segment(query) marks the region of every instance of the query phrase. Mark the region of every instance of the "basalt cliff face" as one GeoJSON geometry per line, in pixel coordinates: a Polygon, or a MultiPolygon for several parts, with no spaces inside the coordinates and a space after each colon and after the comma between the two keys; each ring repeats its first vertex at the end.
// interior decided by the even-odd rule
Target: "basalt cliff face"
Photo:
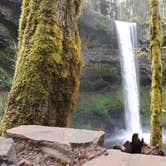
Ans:
{"type": "MultiPolygon", "coordinates": [[[[99,90],[103,88],[110,88],[112,89],[121,87],[121,78],[120,63],[119,54],[118,41],[116,31],[115,21],[106,18],[96,13],[89,11],[83,10],[82,14],[80,18],[80,23],[79,25],[80,29],[80,33],[82,41],[82,54],[85,64],[84,70],[82,72],[82,84],[81,89],[82,87],[86,91],[86,87],[90,88],[91,86],[86,86],[85,82],[90,84],[91,79],[93,81],[92,86],[96,80],[97,80],[98,86],[93,86],[98,88],[94,90],[99,90]]],[[[138,53],[137,57],[139,69],[140,82],[141,86],[150,86],[151,82],[151,59],[149,55],[149,26],[147,23],[142,25],[137,25],[138,47],[139,47],[137,51],[138,53]]],[[[163,32],[164,36],[162,53],[163,63],[163,73],[165,76],[166,70],[166,49],[163,47],[166,46],[166,25],[163,25],[163,32]]],[[[166,82],[166,77],[164,77],[164,82],[166,82]]]]}
{"type": "Polygon", "coordinates": [[[79,21],[79,27],[82,44],[82,54],[84,61],[84,67],[82,71],[81,84],[81,91],[89,91],[106,90],[109,88],[113,89],[118,87],[121,83],[120,60],[119,61],[118,50],[118,44],[117,40],[115,22],[111,20],[109,20],[102,16],[98,14],[91,11],[89,11],[85,9],[83,11],[79,21]]]}

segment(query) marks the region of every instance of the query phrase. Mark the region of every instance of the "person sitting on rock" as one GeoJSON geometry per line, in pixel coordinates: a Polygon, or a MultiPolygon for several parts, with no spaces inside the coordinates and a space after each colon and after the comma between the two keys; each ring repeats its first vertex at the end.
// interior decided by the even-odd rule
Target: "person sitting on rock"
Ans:
{"type": "Polygon", "coordinates": [[[134,135],[133,133],[131,145],[132,147],[132,153],[141,153],[141,150],[144,144],[144,140],[142,139],[141,141],[138,137],[138,133],[135,133],[134,135]]]}

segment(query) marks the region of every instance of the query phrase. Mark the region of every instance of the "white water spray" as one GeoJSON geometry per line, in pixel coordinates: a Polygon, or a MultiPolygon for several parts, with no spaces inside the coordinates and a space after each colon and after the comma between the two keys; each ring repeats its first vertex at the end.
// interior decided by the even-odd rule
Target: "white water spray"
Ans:
{"type": "MultiPolygon", "coordinates": [[[[135,49],[137,46],[137,32],[136,28],[137,28],[135,23],[116,21],[116,27],[118,36],[118,40],[120,53],[121,68],[123,80],[123,87],[125,106],[125,114],[126,130],[119,130],[112,138],[112,136],[106,139],[105,144],[109,146],[116,143],[120,142],[121,143],[127,140],[131,140],[133,132],[134,133],[139,133],[139,137],[144,139],[146,143],[150,143],[150,135],[149,131],[145,131],[143,132],[140,122],[140,113],[139,92],[139,88],[137,70],[137,66],[135,54],[135,49]]],[[[163,131],[163,140],[166,145],[166,131],[163,131]]]]}
{"type": "Polygon", "coordinates": [[[125,118],[126,128],[128,133],[141,133],[140,116],[140,112],[139,93],[139,88],[137,80],[137,73],[136,64],[135,53],[135,49],[137,45],[137,36],[136,23],[131,23],[119,21],[116,21],[116,26],[118,38],[120,54],[121,67],[123,82],[124,103],[125,105],[125,118]]]}

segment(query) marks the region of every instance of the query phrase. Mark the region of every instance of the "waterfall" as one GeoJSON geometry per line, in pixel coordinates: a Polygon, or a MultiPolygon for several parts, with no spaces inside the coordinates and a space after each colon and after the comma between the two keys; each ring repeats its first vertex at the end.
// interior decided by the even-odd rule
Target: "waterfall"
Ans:
{"type": "Polygon", "coordinates": [[[135,49],[137,45],[137,36],[136,23],[132,23],[119,21],[116,21],[116,27],[117,31],[120,54],[121,69],[123,81],[124,104],[125,106],[125,120],[127,132],[132,133],[138,132],[139,133],[141,132],[140,117],[140,112],[139,114],[140,109],[139,96],[139,88],[137,78],[137,70],[135,54],[135,49]]]}

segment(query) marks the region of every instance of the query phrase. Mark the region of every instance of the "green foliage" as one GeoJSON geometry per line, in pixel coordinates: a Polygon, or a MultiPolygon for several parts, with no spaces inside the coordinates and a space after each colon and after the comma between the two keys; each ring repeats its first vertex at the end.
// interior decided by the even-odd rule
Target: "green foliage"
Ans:
{"type": "Polygon", "coordinates": [[[72,126],[79,128],[85,127],[88,129],[96,129],[97,127],[100,128],[100,123],[106,123],[104,122],[112,116],[110,115],[119,111],[116,110],[122,110],[120,115],[118,115],[119,117],[123,116],[123,97],[122,92],[118,91],[111,91],[113,92],[108,92],[86,93],[80,93],[79,99],[78,101],[77,110],[73,115],[72,126]],[[96,117],[94,116],[98,116],[101,118],[99,123],[96,117]],[[85,120],[86,118],[86,123],[84,123],[84,118],[85,120]],[[93,115],[93,117],[90,117],[90,115],[93,115]],[[81,118],[83,121],[80,121],[81,118]]]}
{"type": "Polygon", "coordinates": [[[108,84],[110,83],[108,83],[101,78],[101,79],[90,80],[86,79],[81,80],[81,82],[80,89],[85,91],[89,90],[87,91],[95,91],[102,90],[110,85],[108,84]]]}
{"type": "Polygon", "coordinates": [[[108,19],[106,16],[100,15],[96,18],[96,27],[98,30],[107,31],[108,31],[108,25],[107,27],[108,19]]]}
{"type": "Polygon", "coordinates": [[[5,108],[7,101],[7,96],[8,94],[4,92],[1,92],[0,97],[0,120],[1,120],[4,113],[5,108]]]}
{"type": "Polygon", "coordinates": [[[0,90],[5,89],[9,89],[11,85],[11,81],[13,73],[14,67],[14,63],[16,52],[15,42],[10,33],[6,27],[6,26],[1,23],[0,24],[0,34],[2,34],[2,40],[4,36],[4,40],[5,42],[4,45],[5,46],[0,49],[0,90]]]}
{"type": "Polygon", "coordinates": [[[0,89],[9,89],[11,85],[12,79],[12,74],[11,74],[7,71],[0,67],[0,89]]]}
{"type": "MultiPolygon", "coordinates": [[[[149,126],[150,124],[150,114],[151,116],[150,109],[150,87],[143,87],[141,90],[140,104],[141,110],[140,108],[141,114],[141,118],[143,125],[149,126]]],[[[164,111],[163,116],[163,121],[165,124],[166,120],[166,114],[164,111]]],[[[166,97],[164,97],[164,103],[163,107],[165,111],[166,105],[166,97]]],[[[162,90],[164,91],[164,96],[166,96],[166,88],[162,90]]]]}
{"type": "Polygon", "coordinates": [[[115,88],[119,87],[119,85],[121,82],[121,76],[119,72],[114,65],[98,63],[96,64],[90,64],[84,68],[81,79],[81,86],[80,84],[81,91],[95,91],[107,89],[115,89],[115,88]],[[115,85],[116,83],[114,82],[117,82],[117,86],[115,85]]]}
{"type": "Polygon", "coordinates": [[[3,35],[10,36],[10,32],[8,30],[6,26],[4,26],[1,22],[0,25],[0,31],[3,35]]]}
{"type": "MultiPolygon", "coordinates": [[[[123,116],[124,105],[123,107],[123,96],[121,92],[119,91],[114,91],[112,92],[96,92],[88,93],[90,92],[84,93],[80,93],[77,109],[77,110],[73,115],[72,125],[73,127],[90,129],[96,129],[100,128],[100,124],[102,120],[107,126],[108,121],[106,121],[116,113],[120,114],[117,116],[125,118],[123,116]],[[100,122],[96,120],[95,116],[99,116],[101,117],[100,122]]],[[[140,91],[140,107],[141,121],[143,126],[150,126],[150,87],[142,87],[140,91]]],[[[163,118],[164,122],[166,122],[166,113],[164,113],[163,118]]],[[[166,95],[166,88],[165,90],[164,89],[166,95]]],[[[166,104],[164,106],[165,106],[166,109],[166,104]]],[[[166,100],[165,98],[165,104],[166,100]]]]}
{"type": "Polygon", "coordinates": [[[101,14],[104,14],[102,15],[107,16],[109,13],[109,7],[110,9],[109,1],[105,0],[100,0],[100,8],[101,14]]]}
{"type": "Polygon", "coordinates": [[[140,108],[141,116],[142,124],[145,125],[149,126],[150,124],[150,87],[144,87],[141,89],[140,96],[141,96],[140,99],[140,108]]]}

